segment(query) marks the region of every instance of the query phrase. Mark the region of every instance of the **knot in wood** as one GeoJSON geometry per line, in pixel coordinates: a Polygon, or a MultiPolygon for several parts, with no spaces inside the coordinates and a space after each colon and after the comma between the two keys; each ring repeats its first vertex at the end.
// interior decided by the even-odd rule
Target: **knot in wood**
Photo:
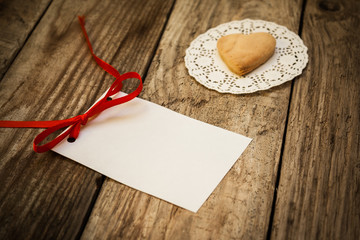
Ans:
{"type": "Polygon", "coordinates": [[[338,2],[327,0],[323,0],[325,1],[320,1],[319,5],[320,9],[327,11],[333,11],[331,12],[339,11],[340,9],[340,4],[338,2]]]}

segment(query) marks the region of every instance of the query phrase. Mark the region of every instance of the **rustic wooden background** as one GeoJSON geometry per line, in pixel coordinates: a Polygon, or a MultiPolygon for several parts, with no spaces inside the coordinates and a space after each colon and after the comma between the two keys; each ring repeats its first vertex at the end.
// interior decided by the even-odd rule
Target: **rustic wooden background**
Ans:
{"type": "MultiPolygon", "coordinates": [[[[0,129],[0,239],[360,239],[360,67],[360,2],[355,0],[342,1],[326,0],[218,0],[130,0],[115,1],[77,0],[2,0],[0,6],[0,120],[40,120],[63,119],[83,113],[109,86],[114,80],[100,69],[92,59],[77,21],[77,15],[86,15],[86,26],[96,54],[110,63],[121,72],[136,71],[142,75],[145,85],[141,97],[191,117],[254,138],[251,144],[198,212],[193,213],[123,185],[53,152],[37,154],[32,151],[32,140],[41,129],[0,129]],[[302,75],[287,83],[269,90],[246,95],[221,94],[203,87],[189,76],[184,64],[185,50],[193,39],[210,28],[232,20],[240,20],[246,18],[261,19],[278,23],[299,34],[309,49],[309,62],[302,75]]],[[[135,85],[131,82],[125,85],[125,91],[131,90],[135,85]]]]}

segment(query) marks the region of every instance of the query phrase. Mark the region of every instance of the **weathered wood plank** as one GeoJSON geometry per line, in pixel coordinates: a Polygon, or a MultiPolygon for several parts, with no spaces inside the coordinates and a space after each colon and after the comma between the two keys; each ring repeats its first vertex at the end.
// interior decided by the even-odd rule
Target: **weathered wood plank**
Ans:
{"type": "Polygon", "coordinates": [[[277,22],[297,32],[301,13],[301,1],[286,1],[197,1],[177,0],[145,82],[144,91],[142,97],[181,113],[202,121],[254,138],[253,142],[216,189],[201,209],[195,214],[110,180],[106,179],[83,235],[83,239],[115,238],[124,239],[265,239],[273,198],[274,188],[288,105],[291,83],[267,91],[243,96],[217,93],[202,86],[189,76],[184,64],[185,50],[196,36],[221,23],[245,18],[262,19],[277,22]]]}
{"type": "MultiPolygon", "coordinates": [[[[172,4],[171,2],[133,0],[135,1],[90,1],[56,0],[52,4],[17,57],[0,84],[0,119],[15,120],[40,120],[63,119],[82,113],[108,88],[114,79],[108,76],[96,64],[91,56],[77,20],[77,15],[85,14],[87,17],[86,26],[95,51],[101,58],[112,63],[120,72],[137,71],[144,75],[150,63],[172,4]]],[[[32,151],[32,140],[40,130],[26,129],[0,129],[0,183],[0,239],[74,239],[81,232],[102,181],[102,176],[95,172],[52,152],[37,154],[32,151]]],[[[131,83],[127,88],[131,88],[131,83]]]]}
{"type": "Polygon", "coordinates": [[[310,46],[309,51],[310,60],[304,75],[295,83],[293,96],[291,103],[288,128],[283,157],[281,175],[272,232],[272,237],[276,239],[359,239],[360,233],[360,155],[360,84],[359,80],[360,70],[360,36],[358,32],[360,20],[360,4],[357,0],[350,1],[308,1],[304,17],[303,36],[306,45],[310,46]]]}
{"type": "Polygon", "coordinates": [[[6,0],[0,2],[0,75],[0,81],[4,74],[13,60],[16,55],[23,45],[25,41],[48,6],[51,2],[51,0],[38,0],[34,1],[12,0],[6,0]]]}

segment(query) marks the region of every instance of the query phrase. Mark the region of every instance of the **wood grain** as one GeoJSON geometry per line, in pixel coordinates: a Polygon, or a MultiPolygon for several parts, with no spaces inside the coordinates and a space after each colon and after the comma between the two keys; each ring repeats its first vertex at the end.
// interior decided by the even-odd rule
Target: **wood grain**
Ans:
{"type": "Polygon", "coordinates": [[[5,0],[0,2],[0,75],[0,81],[18,52],[22,47],[25,41],[36,25],[40,18],[51,2],[51,0],[34,0],[30,1],[16,0],[5,0]]]}
{"type": "Polygon", "coordinates": [[[291,102],[288,128],[282,163],[281,175],[272,232],[272,239],[359,239],[360,233],[360,106],[360,84],[359,80],[360,70],[360,36],[358,32],[360,21],[360,3],[356,0],[351,1],[308,1],[304,17],[303,34],[304,43],[309,46],[310,61],[306,70],[302,77],[295,82],[294,93],[291,102]]]}
{"type": "Polygon", "coordinates": [[[184,64],[185,50],[193,39],[210,28],[229,21],[247,18],[262,19],[275,22],[286,26],[293,31],[298,32],[301,9],[301,1],[233,1],[229,0],[215,1],[197,1],[177,0],[146,79],[142,97],[156,103],[191,117],[253,138],[251,144],[199,211],[195,214],[148,195],[132,189],[106,178],[82,237],[84,239],[262,239],[266,237],[273,197],[274,188],[283,136],[290,92],[290,83],[263,92],[246,95],[221,94],[203,87],[189,76],[184,64]]]}
{"type": "MultiPolygon", "coordinates": [[[[10,68],[0,84],[0,120],[40,120],[63,119],[82,113],[108,88],[114,79],[108,76],[96,65],[87,47],[76,16],[86,14],[86,26],[95,51],[98,56],[111,63],[121,72],[136,71],[143,75],[148,68],[173,2],[149,1],[144,2],[140,0],[128,1],[91,1],[55,0],[41,20],[10,68]]],[[[101,175],[61,156],[51,152],[40,154],[33,153],[32,140],[40,130],[26,129],[1,129],[0,131],[0,183],[0,239],[74,239],[80,235],[98,191],[103,181],[101,175]]],[[[126,89],[132,88],[131,82],[126,89]]]]}

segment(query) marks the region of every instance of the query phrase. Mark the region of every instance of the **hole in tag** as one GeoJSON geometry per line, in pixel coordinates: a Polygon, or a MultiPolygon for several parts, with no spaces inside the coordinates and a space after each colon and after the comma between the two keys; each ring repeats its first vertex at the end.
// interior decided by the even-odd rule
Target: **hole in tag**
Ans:
{"type": "Polygon", "coordinates": [[[111,97],[106,97],[108,98],[105,100],[110,101],[113,99],[111,97]]]}
{"type": "Polygon", "coordinates": [[[71,137],[66,140],[70,143],[72,143],[76,141],[76,139],[75,138],[71,137]]]}

